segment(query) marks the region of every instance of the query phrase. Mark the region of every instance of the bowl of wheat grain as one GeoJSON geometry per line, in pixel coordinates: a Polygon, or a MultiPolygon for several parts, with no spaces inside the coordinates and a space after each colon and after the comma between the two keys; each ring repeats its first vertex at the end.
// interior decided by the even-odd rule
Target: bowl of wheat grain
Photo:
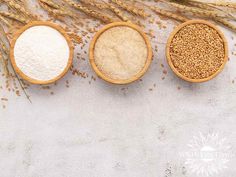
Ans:
{"type": "Polygon", "coordinates": [[[214,25],[204,20],[191,20],[177,26],[171,34],[168,40],[166,50],[166,55],[168,63],[170,67],[176,75],[186,81],[197,83],[202,82],[209,81],[215,77],[224,69],[225,65],[228,60],[228,46],[225,38],[223,33],[214,25]]]}

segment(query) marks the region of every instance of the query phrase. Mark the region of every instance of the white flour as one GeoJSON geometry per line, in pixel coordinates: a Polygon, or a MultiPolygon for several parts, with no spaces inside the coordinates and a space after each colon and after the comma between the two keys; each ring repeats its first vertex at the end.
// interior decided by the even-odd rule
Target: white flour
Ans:
{"type": "Polygon", "coordinates": [[[107,76],[112,79],[117,79],[124,80],[129,79],[138,74],[142,70],[145,65],[147,59],[148,51],[145,41],[139,32],[129,27],[121,26],[123,27],[114,27],[104,32],[98,39],[95,46],[94,56],[95,62],[99,70],[107,76]]]}
{"type": "Polygon", "coordinates": [[[67,42],[63,35],[56,30],[48,26],[35,26],[28,29],[24,32],[21,35],[17,40],[14,49],[14,56],[17,67],[26,75],[31,78],[36,80],[43,81],[48,81],[60,75],[64,70],[67,66],[70,52],[70,50],[67,42]]]}

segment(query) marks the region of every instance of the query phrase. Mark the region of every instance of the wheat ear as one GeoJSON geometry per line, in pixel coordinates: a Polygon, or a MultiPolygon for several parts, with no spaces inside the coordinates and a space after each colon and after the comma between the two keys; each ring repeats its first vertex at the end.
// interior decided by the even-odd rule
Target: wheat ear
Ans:
{"type": "Polygon", "coordinates": [[[0,11],[0,15],[13,20],[20,22],[24,24],[28,23],[29,21],[30,20],[23,18],[25,17],[22,17],[19,15],[14,14],[7,12],[0,11]]]}
{"type": "Polygon", "coordinates": [[[116,4],[120,7],[127,11],[132,13],[138,16],[145,18],[149,16],[144,10],[130,5],[131,4],[128,4],[125,2],[121,0],[111,0],[112,2],[116,4]]]}
{"type": "Polygon", "coordinates": [[[3,49],[4,45],[3,47],[4,43],[3,45],[2,41],[0,41],[0,47],[1,45],[0,50],[0,60],[3,66],[4,72],[7,78],[8,76],[9,78],[10,73],[8,67],[8,61],[5,57],[4,55],[5,55],[3,50],[5,49],[3,49]]]}
{"type": "Polygon", "coordinates": [[[165,10],[159,8],[154,6],[150,6],[149,8],[155,12],[161,15],[174,19],[178,21],[185,22],[189,20],[189,18],[179,15],[176,14],[172,12],[165,10]]]}
{"type": "Polygon", "coordinates": [[[1,21],[6,25],[9,27],[11,24],[6,20],[4,16],[0,15],[0,21],[1,21]]]}
{"type": "Polygon", "coordinates": [[[236,26],[228,21],[224,19],[219,18],[215,18],[214,20],[222,24],[230,29],[235,32],[236,32],[236,26]]]}
{"type": "Polygon", "coordinates": [[[32,15],[24,9],[26,8],[23,7],[11,0],[12,1],[8,1],[9,6],[16,10],[29,17],[30,16],[32,15]]]}
{"type": "MultiPolygon", "coordinates": [[[[8,67],[8,61],[9,57],[10,53],[9,55],[9,50],[7,48],[7,44],[9,47],[10,43],[5,31],[1,25],[0,26],[0,32],[5,39],[6,41],[6,43],[4,43],[1,39],[1,46],[2,46],[1,50],[2,48],[1,53],[3,58],[5,55],[5,64],[8,72],[8,76],[13,76],[11,75],[10,75],[8,67]]],[[[32,102],[29,95],[27,93],[24,87],[22,82],[16,73],[17,72],[13,69],[14,76],[17,78],[17,82],[18,81],[20,86],[23,91],[23,92],[30,103],[32,103],[32,102]]]]}
{"type": "Polygon", "coordinates": [[[218,7],[211,4],[200,2],[199,3],[195,1],[191,1],[189,2],[188,3],[188,4],[201,9],[206,10],[213,11],[215,10],[217,12],[227,14],[228,17],[234,19],[236,18],[231,14],[229,13],[231,12],[226,11],[221,8],[218,7]]]}
{"type": "Polygon", "coordinates": [[[165,3],[178,9],[182,11],[183,12],[190,12],[192,13],[201,15],[206,17],[215,18],[219,18],[217,17],[224,18],[235,18],[231,16],[230,16],[227,14],[223,14],[218,12],[206,10],[200,9],[195,7],[191,7],[184,5],[180,4],[167,1],[165,1],[161,0],[161,2],[165,3]]]}
{"type": "Polygon", "coordinates": [[[104,14],[94,10],[90,9],[87,7],[86,7],[74,2],[75,1],[69,0],[63,0],[71,6],[78,10],[79,10],[88,15],[95,18],[100,20],[106,23],[110,23],[113,22],[113,19],[110,17],[104,14]]]}
{"type": "Polygon", "coordinates": [[[95,7],[101,10],[106,9],[109,7],[104,3],[99,3],[93,0],[80,0],[81,3],[95,7]]]}
{"type": "Polygon", "coordinates": [[[66,11],[62,9],[57,9],[51,8],[51,7],[50,3],[49,6],[47,1],[45,4],[44,0],[40,0],[39,5],[40,3],[40,6],[51,14],[55,16],[68,16],[72,17],[76,16],[72,13],[68,11],[66,11]]]}
{"type": "Polygon", "coordinates": [[[215,6],[219,6],[231,8],[236,9],[236,3],[224,2],[212,2],[207,4],[211,4],[215,6]]]}
{"type": "Polygon", "coordinates": [[[54,9],[60,9],[60,6],[54,2],[50,0],[39,0],[39,2],[43,3],[50,7],[54,9]]]}
{"type": "Polygon", "coordinates": [[[120,9],[117,8],[110,3],[107,3],[108,9],[111,11],[119,18],[123,21],[124,21],[128,22],[129,20],[120,9]]]}

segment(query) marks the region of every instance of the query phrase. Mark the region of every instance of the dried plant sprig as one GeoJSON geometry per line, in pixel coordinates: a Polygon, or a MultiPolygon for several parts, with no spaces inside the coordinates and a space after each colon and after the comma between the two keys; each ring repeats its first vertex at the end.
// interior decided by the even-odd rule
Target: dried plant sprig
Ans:
{"type": "Polygon", "coordinates": [[[9,27],[10,25],[10,23],[6,20],[4,16],[0,15],[0,21],[4,23],[5,25],[9,27]]]}
{"type": "Polygon", "coordinates": [[[28,100],[31,104],[32,102],[31,100],[30,97],[26,91],[26,90],[21,80],[17,74],[13,68],[13,70],[14,74],[17,79],[18,82],[25,96],[28,100]]]}
{"type": "Polygon", "coordinates": [[[196,0],[192,0],[180,1],[175,0],[175,3],[167,1],[162,0],[158,0],[164,3],[166,3],[175,7],[183,12],[190,12],[194,14],[195,15],[202,17],[206,17],[227,27],[232,30],[236,32],[236,26],[232,23],[225,19],[223,18],[234,18],[232,19],[236,18],[226,11],[224,11],[220,8],[218,7],[216,3],[207,3],[200,1],[196,0]],[[186,5],[192,5],[199,8],[192,8],[186,5]],[[218,13],[222,15],[214,15],[218,13]],[[181,4],[176,4],[179,3],[181,4]]]}
{"type": "Polygon", "coordinates": [[[52,8],[56,9],[60,9],[60,6],[54,2],[50,0],[39,0],[40,3],[43,3],[52,8]]]}
{"type": "Polygon", "coordinates": [[[80,2],[84,4],[92,6],[97,8],[101,10],[108,10],[113,12],[117,17],[123,21],[129,21],[128,17],[126,17],[122,11],[114,6],[110,3],[109,3],[102,1],[104,3],[97,3],[96,1],[90,0],[81,0],[80,2]]]}
{"type": "Polygon", "coordinates": [[[189,18],[173,13],[173,12],[162,9],[159,8],[154,6],[150,6],[149,8],[155,12],[161,15],[174,19],[181,22],[185,22],[189,20],[189,18]]]}
{"type": "Polygon", "coordinates": [[[187,5],[196,7],[204,10],[213,11],[225,14],[227,14],[228,17],[234,19],[235,19],[235,17],[227,11],[226,11],[221,8],[208,3],[198,2],[197,2],[193,0],[191,2],[191,0],[187,2],[187,5]]]}
{"type": "Polygon", "coordinates": [[[5,56],[3,50],[3,44],[4,43],[0,42],[0,47],[1,45],[0,50],[0,59],[3,66],[6,77],[9,77],[9,72],[10,74],[8,67],[8,61],[5,56]]]}
{"type": "Polygon", "coordinates": [[[51,7],[50,3],[49,6],[47,1],[46,4],[44,0],[40,0],[39,3],[40,6],[49,13],[53,15],[54,16],[64,16],[75,17],[75,16],[72,12],[64,10],[65,9],[59,9],[51,8],[51,7]]]}
{"type": "MultiPolygon", "coordinates": [[[[5,57],[4,61],[5,63],[6,68],[8,73],[7,77],[10,76],[11,76],[8,68],[8,63],[10,55],[9,49],[10,48],[6,46],[10,46],[10,43],[5,31],[3,27],[0,24],[0,32],[5,41],[5,43],[2,39],[1,42],[1,50],[0,52],[2,57],[5,57]]],[[[29,95],[27,93],[24,87],[22,82],[16,73],[14,69],[13,68],[14,76],[15,77],[16,77],[23,92],[30,103],[32,103],[32,102],[29,95]]]]}
{"type": "Polygon", "coordinates": [[[156,6],[152,6],[148,5],[141,0],[141,2],[139,1],[133,0],[131,1],[136,2],[146,7],[156,13],[166,17],[169,18],[182,22],[186,22],[186,21],[190,20],[190,19],[184,16],[177,14],[177,13],[162,9],[156,6]]]}
{"type": "Polygon", "coordinates": [[[25,24],[29,22],[29,20],[19,15],[7,12],[1,11],[0,10],[0,15],[5,17],[16,21],[21,23],[25,24]]]}
{"type": "Polygon", "coordinates": [[[3,0],[9,7],[10,8],[14,10],[19,14],[21,14],[26,18],[30,18],[35,19],[35,16],[34,16],[25,9],[25,7],[19,4],[14,0],[3,0]]]}
{"type": "Polygon", "coordinates": [[[204,3],[192,1],[189,1],[188,4],[193,6],[196,7],[206,10],[210,10],[211,11],[216,9],[219,10],[218,8],[212,5],[204,3]]]}
{"type": "Polygon", "coordinates": [[[236,9],[236,3],[230,2],[208,2],[208,4],[211,4],[215,6],[219,6],[231,8],[236,9]]]}
{"type": "Polygon", "coordinates": [[[124,14],[121,10],[117,8],[110,3],[107,3],[108,9],[111,11],[119,18],[123,21],[127,21],[126,22],[130,21],[124,14]]]}
{"type": "Polygon", "coordinates": [[[63,1],[69,4],[69,5],[78,10],[86,14],[87,14],[87,15],[100,20],[106,23],[110,23],[115,21],[114,20],[106,14],[101,13],[101,12],[96,11],[84,6],[74,2],[73,0],[65,0],[63,1]]]}
{"type": "Polygon", "coordinates": [[[97,1],[91,0],[80,0],[81,3],[95,7],[101,10],[107,9],[109,7],[104,3],[98,3],[97,1]]]}
{"type": "Polygon", "coordinates": [[[135,6],[130,6],[132,5],[128,4],[125,2],[121,0],[111,0],[112,2],[116,4],[120,7],[127,11],[132,13],[138,16],[145,18],[149,16],[151,16],[144,11],[144,10],[139,8],[135,6]]]}
{"type": "Polygon", "coordinates": [[[0,26],[0,35],[1,33],[0,42],[0,54],[4,69],[6,76],[7,77],[9,77],[10,73],[8,67],[8,60],[9,62],[8,57],[8,47],[7,47],[5,42],[7,42],[8,38],[7,40],[7,36],[3,27],[2,26],[1,24],[0,26]]]}
{"type": "Polygon", "coordinates": [[[222,24],[228,28],[234,31],[235,33],[236,31],[236,26],[228,21],[224,19],[219,18],[215,18],[214,20],[222,24]]]}
{"type": "Polygon", "coordinates": [[[189,12],[191,13],[200,15],[205,17],[216,18],[231,18],[229,19],[235,18],[230,15],[230,16],[227,14],[220,13],[215,11],[204,10],[199,8],[194,7],[190,7],[185,5],[172,2],[161,0],[163,2],[169,5],[174,7],[183,12],[189,12]]]}

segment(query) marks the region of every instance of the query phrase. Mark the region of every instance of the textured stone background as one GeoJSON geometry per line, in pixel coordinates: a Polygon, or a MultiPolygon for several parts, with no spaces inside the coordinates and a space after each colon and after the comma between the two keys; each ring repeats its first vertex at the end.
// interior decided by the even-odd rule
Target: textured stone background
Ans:
{"type": "MultiPolygon", "coordinates": [[[[173,25],[170,21],[163,21],[169,28],[160,30],[155,24],[148,27],[155,30],[156,39],[152,40],[153,48],[157,43],[159,52],[155,54],[154,60],[150,69],[141,82],[137,82],[127,86],[119,86],[111,85],[101,80],[89,84],[87,80],[77,77],[73,77],[69,74],[53,88],[56,94],[52,95],[38,87],[31,87],[28,91],[31,96],[32,104],[22,97],[17,98],[11,95],[6,109],[0,109],[0,177],[7,177],[172,177],[194,177],[198,175],[190,173],[190,169],[185,165],[179,154],[187,149],[187,145],[200,131],[204,134],[217,133],[228,140],[234,150],[236,146],[236,85],[231,82],[236,79],[236,66],[235,55],[230,55],[230,60],[227,64],[225,70],[216,78],[210,82],[199,84],[191,84],[178,79],[171,71],[167,65],[165,58],[165,43],[173,25]],[[71,86],[67,89],[64,84],[67,79],[71,86]],[[162,64],[164,64],[167,75],[163,74],[162,64]],[[150,87],[154,90],[149,91],[150,87]]],[[[236,157],[230,159],[227,169],[214,176],[229,177],[235,176],[236,170],[235,165],[236,157]]],[[[224,30],[229,43],[230,53],[236,52],[235,48],[236,38],[234,33],[224,30]]],[[[79,63],[79,68],[90,74],[94,74],[87,61],[79,63]]]]}

